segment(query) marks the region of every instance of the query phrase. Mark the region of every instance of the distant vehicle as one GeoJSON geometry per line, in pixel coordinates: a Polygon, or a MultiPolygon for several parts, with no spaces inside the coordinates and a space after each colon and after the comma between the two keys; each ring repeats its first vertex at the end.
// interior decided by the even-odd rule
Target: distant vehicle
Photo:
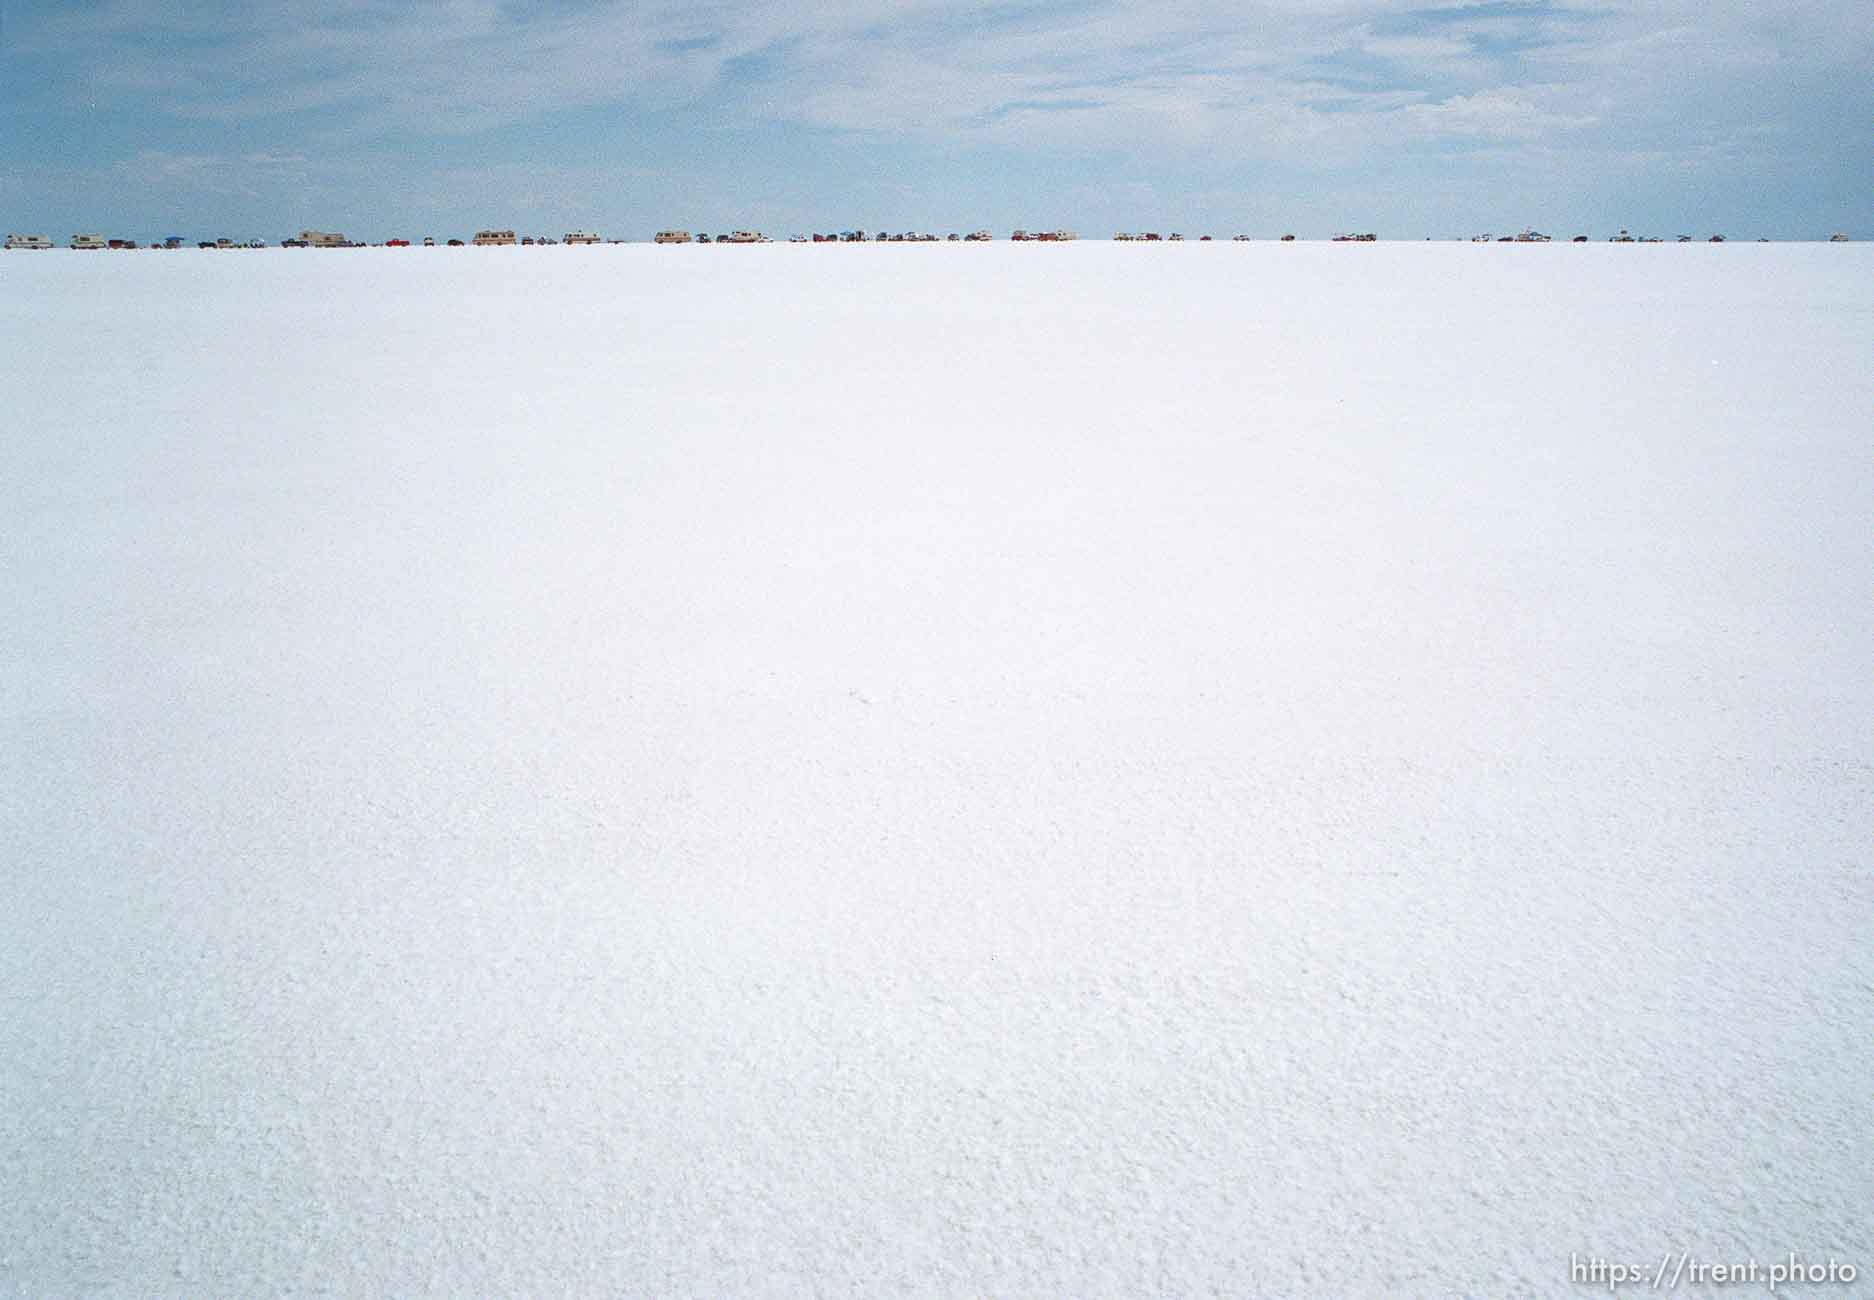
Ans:
{"type": "Polygon", "coordinates": [[[301,232],[299,238],[307,246],[318,248],[340,248],[350,246],[350,241],[341,233],[320,231],[308,229],[301,232]]]}
{"type": "Polygon", "coordinates": [[[583,231],[576,231],[565,234],[563,242],[568,245],[597,245],[603,242],[601,236],[595,233],[583,231]]]}
{"type": "Polygon", "coordinates": [[[74,234],[71,239],[69,247],[75,250],[104,250],[108,248],[108,242],[105,237],[95,234],[74,234]]]}
{"type": "Polygon", "coordinates": [[[1291,233],[1289,234],[1285,234],[1280,237],[1280,242],[1295,242],[1296,236],[1291,233]]]}
{"type": "Polygon", "coordinates": [[[42,235],[30,234],[8,234],[4,247],[9,250],[48,250],[54,247],[49,238],[42,235]]]}
{"type": "Polygon", "coordinates": [[[1246,234],[1237,234],[1231,237],[1233,242],[1250,242],[1250,237],[1246,234]]]}
{"type": "Polygon", "coordinates": [[[1571,242],[1576,243],[1585,243],[1589,242],[1589,237],[1585,234],[1578,234],[1572,238],[1571,242]]]}
{"type": "Polygon", "coordinates": [[[1850,242],[1849,237],[1845,232],[1836,232],[1830,236],[1828,242],[1835,243],[1843,243],[1850,242]]]}
{"type": "Polygon", "coordinates": [[[1710,237],[1708,242],[1716,244],[1726,242],[1726,237],[1721,234],[1715,234],[1710,237]]]}
{"type": "Polygon", "coordinates": [[[422,247],[433,247],[437,245],[434,237],[426,236],[422,241],[422,247]]]}
{"type": "Polygon", "coordinates": [[[1168,242],[1184,242],[1185,236],[1181,233],[1174,232],[1168,236],[1168,242]]]}
{"type": "Polygon", "coordinates": [[[664,230],[656,233],[655,242],[659,244],[684,244],[692,242],[692,235],[686,230],[664,230]]]}
{"type": "Polygon", "coordinates": [[[1677,237],[1676,242],[1683,244],[1693,242],[1693,237],[1688,234],[1682,234],[1677,237]]]}
{"type": "Polygon", "coordinates": [[[113,250],[135,250],[138,246],[137,241],[113,238],[108,241],[108,247],[113,250]]]}
{"type": "Polygon", "coordinates": [[[406,239],[394,238],[386,241],[385,247],[410,247],[410,241],[406,239]]]}
{"type": "Polygon", "coordinates": [[[721,243],[742,244],[753,244],[770,242],[762,233],[743,230],[737,230],[726,236],[719,236],[717,242],[721,243]]]}
{"type": "MultiPolygon", "coordinates": [[[[1362,234],[1338,234],[1334,236],[1332,242],[1376,242],[1377,238],[1376,234],[1370,233],[1362,234]]],[[[1505,237],[1506,242],[1513,237],[1505,237]]]]}
{"type": "Polygon", "coordinates": [[[304,248],[309,247],[309,243],[305,239],[295,238],[282,239],[280,246],[283,248],[304,248]]]}
{"type": "Polygon", "coordinates": [[[449,238],[446,242],[446,246],[451,247],[461,247],[465,246],[464,241],[458,238],[449,238]]]}
{"type": "Polygon", "coordinates": [[[264,249],[268,246],[264,240],[256,239],[252,239],[244,246],[250,249],[264,249]]]}
{"type": "Polygon", "coordinates": [[[946,235],[946,242],[961,242],[961,237],[957,232],[952,232],[946,235]]]}
{"type": "Polygon", "coordinates": [[[708,244],[712,243],[712,237],[706,233],[701,233],[696,238],[697,244],[708,244]]]}
{"type": "Polygon", "coordinates": [[[992,242],[994,237],[989,230],[983,229],[973,232],[964,238],[964,242],[992,242]]]}
{"type": "Polygon", "coordinates": [[[1610,238],[1610,242],[1631,244],[1637,242],[1635,239],[1624,227],[1616,236],[1610,238]]]}
{"type": "Polygon", "coordinates": [[[477,232],[472,241],[474,246],[511,246],[518,243],[515,232],[510,230],[483,230],[477,232]]]}
{"type": "Polygon", "coordinates": [[[198,241],[197,245],[198,249],[207,250],[213,250],[217,247],[213,241],[198,241]]]}
{"type": "Polygon", "coordinates": [[[1550,236],[1531,229],[1526,229],[1515,237],[1515,242],[1532,243],[1547,243],[1552,241],[1550,236]]]}

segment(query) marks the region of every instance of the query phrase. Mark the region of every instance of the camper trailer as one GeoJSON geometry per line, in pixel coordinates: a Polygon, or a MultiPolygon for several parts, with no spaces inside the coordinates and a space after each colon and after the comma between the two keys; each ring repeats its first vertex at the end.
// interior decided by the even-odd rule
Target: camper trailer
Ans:
{"type": "Polygon", "coordinates": [[[515,231],[511,230],[482,230],[477,232],[471,242],[475,246],[512,246],[518,243],[515,231]]]}
{"type": "Polygon", "coordinates": [[[51,249],[54,244],[46,237],[41,235],[23,234],[8,234],[4,247],[9,250],[24,249],[34,250],[51,249]]]}
{"type": "Polygon", "coordinates": [[[596,245],[603,242],[601,236],[595,233],[580,231],[565,233],[563,242],[568,245],[596,245]]]}
{"type": "Polygon", "coordinates": [[[299,238],[302,246],[316,248],[338,248],[347,247],[349,242],[342,233],[320,231],[307,229],[301,232],[299,238]]]}
{"type": "Polygon", "coordinates": [[[686,230],[662,230],[655,235],[655,242],[659,244],[686,244],[692,242],[691,233],[686,230]]]}

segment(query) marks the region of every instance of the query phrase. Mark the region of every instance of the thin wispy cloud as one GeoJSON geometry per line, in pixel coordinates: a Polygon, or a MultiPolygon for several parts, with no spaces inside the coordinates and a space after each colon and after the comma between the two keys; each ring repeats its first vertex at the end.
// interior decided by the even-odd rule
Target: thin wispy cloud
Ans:
{"type": "MultiPolygon", "coordinates": [[[[165,0],[108,0],[100,5],[15,8],[6,25],[4,103],[14,119],[54,127],[78,114],[108,112],[132,121],[112,166],[148,155],[241,158],[257,148],[339,155],[416,150],[415,140],[467,142],[578,120],[582,131],[604,130],[620,161],[691,170],[713,131],[834,133],[908,159],[936,149],[1036,152],[1043,174],[1089,157],[1144,156],[1156,172],[1182,158],[1196,194],[1215,178],[1206,158],[1241,166],[1397,168],[1401,150],[1434,158],[1484,142],[1527,149],[1526,160],[1574,149],[1584,159],[1737,138],[1767,158],[1809,133],[1817,116],[1871,103],[1864,71],[1874,64],[1874,10],[1859,0],[1799,0],[1767,16],[1753,8],[1652,0],[1424,5],[1377,0],[1121,3],[857,3],[504,3],[464,0],[422,5],[356,0],[305,8],[165,0]]],[[[587,162],[586,136],[543,165],[587,162]]],[[[1842,168],[1861,155],[1843,143],[1842,168]]]]}

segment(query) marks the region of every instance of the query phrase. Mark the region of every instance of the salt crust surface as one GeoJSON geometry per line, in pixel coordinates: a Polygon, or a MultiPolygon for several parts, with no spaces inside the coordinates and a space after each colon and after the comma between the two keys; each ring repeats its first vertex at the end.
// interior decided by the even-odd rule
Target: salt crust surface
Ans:
{"type": "Polygon", "coordinates": [[[1568,1256],[1836,1254],[1874,1272],[1874,247],[1111,245],[292,251],[0,257],[0,1290],[26,1294],[492,1293],[1412,1296],[1569,1294],[1568,1256]]]}

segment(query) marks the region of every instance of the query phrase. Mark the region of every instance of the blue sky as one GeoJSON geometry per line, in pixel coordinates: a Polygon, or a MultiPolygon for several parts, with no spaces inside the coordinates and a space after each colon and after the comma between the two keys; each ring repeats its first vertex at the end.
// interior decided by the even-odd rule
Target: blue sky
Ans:
{"type": "Polygon", "coordinates": [[[462,235],[489,224],[554,235],[579,227],[637,239],[670,224],[701,230],[968,229],[1066,225],[1093,236],[1124,229],[1317,236],[1352,229],[1411,239],[1519,229],[1816,238],[1838,229],[1874,233],[1874,5],[1865,0],[1788,0],[1775,6],[1679,0],[1419,4],[1368,0],[1215,0],[861,4],[846,0],[650,4],[592,0],[252,3],[236,0],[0,1],[0,227],[65,237],[76,231],[277,237],[310,225],[368,238],[462,235]]]}

